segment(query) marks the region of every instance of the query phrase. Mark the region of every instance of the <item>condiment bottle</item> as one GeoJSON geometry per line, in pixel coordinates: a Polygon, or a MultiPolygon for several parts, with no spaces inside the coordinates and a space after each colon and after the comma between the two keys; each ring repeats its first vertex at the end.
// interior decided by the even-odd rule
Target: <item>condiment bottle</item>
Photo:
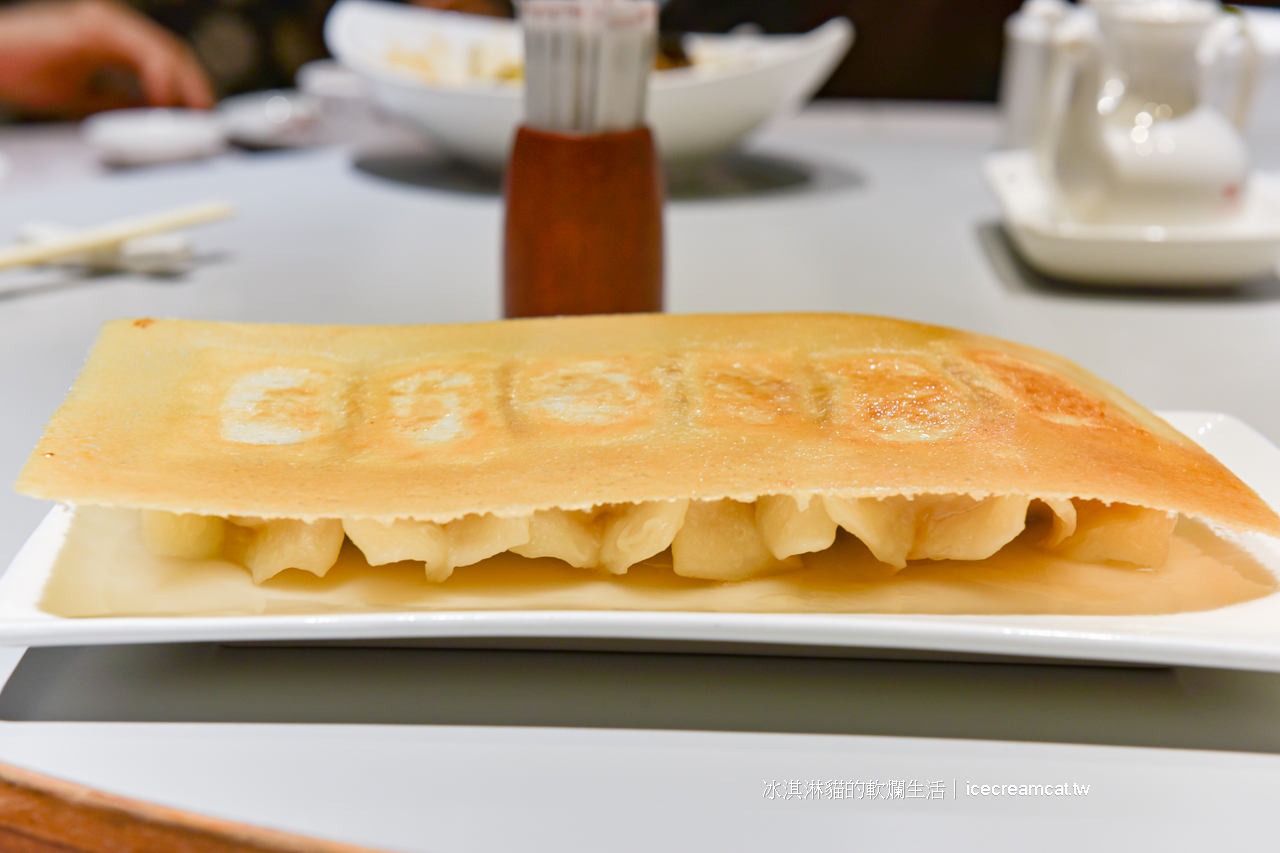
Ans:
{"type": "Polygon", "coordinates": [[[663,178],[652,135],[643,122],[648,76],[654,61],[658,13],[652,0],[527,0],[519,7],[525,34],[526,118],[518,129],[505,178],[504,312],[507,317],[657,311],[663,307],[663,178]]]}

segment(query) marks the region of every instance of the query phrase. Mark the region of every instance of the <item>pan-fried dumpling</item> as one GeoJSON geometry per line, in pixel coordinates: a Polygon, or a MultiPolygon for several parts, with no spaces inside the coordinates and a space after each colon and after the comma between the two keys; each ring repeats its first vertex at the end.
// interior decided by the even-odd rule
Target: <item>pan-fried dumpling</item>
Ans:
{"type": "Polygon", "coordinates": [[[1280,517],[1205,451],[1105,382],[1054,355],[988,337],[896,320],[846,315],[624,316],[539,319],[445,326],[315,327],[142,320],[108,323],[82,374],[19,477],[20,492],[63,502],[139,508],[143,541],[157,554],[193,559],[221,556],[241,561],[259,583],[291,568],[324,575],[348,540],[372,566],[412,559],[434,580],[505,551],[618,575],[670,548],[672,569],[686,577],[725,582],[793,569],[846,533],[895,570],[917,561],[987,559],[1016,538],[1078,562],[1160,566],[1179,514],[1231,529],[1280,535],[1280,517]]]}

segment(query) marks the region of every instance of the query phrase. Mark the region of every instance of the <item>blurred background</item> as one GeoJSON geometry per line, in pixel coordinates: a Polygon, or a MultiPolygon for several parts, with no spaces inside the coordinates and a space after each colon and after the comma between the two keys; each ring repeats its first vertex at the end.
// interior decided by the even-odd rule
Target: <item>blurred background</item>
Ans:
{"type": "MultiPolygon", "coordinates": [[[[0,5],[0,103],[10,119],[69,118],[112,107],[153,105],[206,107],[217,99],[244,92],[293,86],[298,70],[307,63],[327,56],[322,29],[331,0],[99,0],[22,0],[0,5]]],[[[818,94],[829,97],[995,101],[997,93],[1006,19],[1018,9],[1020,0],[790,0],[669,0],[662,8],[662,29],[669,32],[725,32],[748,25],[766,33],[804,33],[837,16],[847,17],[857,24],[857,41],[818,94]]],[[[416,0],[418,5],[491,15],[512,15],[510,0],[416,0]]],[[[1259,0],[1253,5],[1280,6],[1280,0],[1259,0]]]]}

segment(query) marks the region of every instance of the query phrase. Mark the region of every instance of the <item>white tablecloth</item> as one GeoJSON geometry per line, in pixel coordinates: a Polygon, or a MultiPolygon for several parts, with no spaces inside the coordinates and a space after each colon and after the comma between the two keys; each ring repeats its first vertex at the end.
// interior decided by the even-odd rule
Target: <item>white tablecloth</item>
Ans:
{"type": "MultiPolygon", "coordinates": [[[[273,649],[181,645],[33,650],[3,655],[17,670],[0,697],[0,759],[123,793],[242,820],[397,850],[706,850],[901,846],[906,849],[1187,849],[1271,839],[1271,800],[1280,787],[1280,676],[1224,671],[550,651],[273,649]]],[[[778,125],[752,143],[753,158],[702,184],[703,198],[674,198],[668,209],[668,309],[676,312],[832,310],[877,313],[968,328],[1045,347],[1077,360],[1154,408],[1229,412],[1280,442],[1280,280],[1264,280],[1232,291],[1182,294],[1085,290],[1044,281],[1011,255],[978,165],[998,137],[996,115],[983,107],[822,106],[778,125]],[[795,179],[801,182],[760,193],[737,189],[795,179]]],[[[323,149],[228,156],[204,163],[104,174],[67,127],[0,131],[10,173],[0,185],[0,241],[35,218],[76,226],[214,197],[235,202],[239,216],[192,232],[202,259],[192,274],[170,281],[117,276],[86,280],[52,270],[0,274],[0,480],[11,481],[77,372],[101,322],[121,315],[319,323],[457,322],[498,316],[500,205],[483,179],[443,171],[419,150],[323,149]]],[[[0,494],[0,558],[9,559],[49,507],[12,494],[0,494]]]]}

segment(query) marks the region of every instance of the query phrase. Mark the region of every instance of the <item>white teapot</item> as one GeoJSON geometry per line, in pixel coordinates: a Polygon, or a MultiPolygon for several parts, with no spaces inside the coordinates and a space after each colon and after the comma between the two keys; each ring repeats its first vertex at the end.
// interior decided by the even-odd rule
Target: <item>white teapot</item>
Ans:
{"type": "Polygon", "coordinates": [[[1214,0],[1096,0],[1090,14],[1068,15],[1055,27],[1045,88],[1045,111],[1034,146],[1046,185],[1055,189],[1064,212],[1074,221],[1115,224],[1171,225],[1216,222],[1240,215],[1250,172],[1248,152],[1241,133],[1257,72],[1257,52],[1239,15],[1229,14],[1214,0]],[[1230,119],[1205,99],[1205,77],[1234,43],[1244,44],[1230,119]]]}

